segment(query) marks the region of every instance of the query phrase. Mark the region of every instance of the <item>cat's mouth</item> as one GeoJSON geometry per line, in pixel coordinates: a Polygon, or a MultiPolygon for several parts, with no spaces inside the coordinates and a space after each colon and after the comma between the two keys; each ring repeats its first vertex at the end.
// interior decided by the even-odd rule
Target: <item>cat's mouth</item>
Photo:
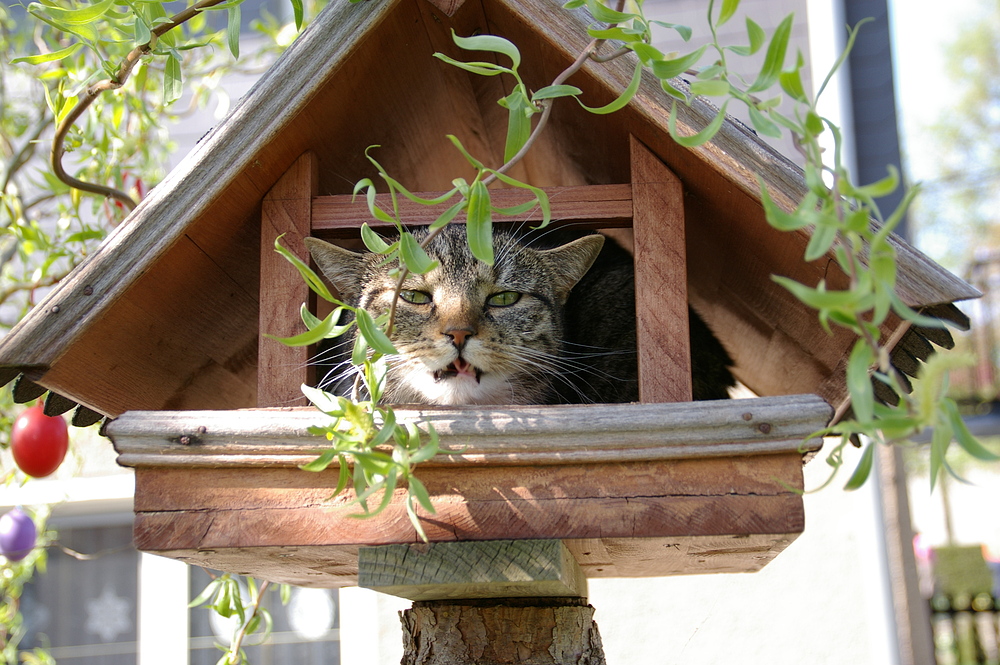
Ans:
{"type": "Polygon", "coordinates": [[[434,371],[433,376],[435,381],[463,376],[475,379],[476,383],[480,382],[482,371],[474,366],[463,358],[459,357],[444,368],[434,371]]]}

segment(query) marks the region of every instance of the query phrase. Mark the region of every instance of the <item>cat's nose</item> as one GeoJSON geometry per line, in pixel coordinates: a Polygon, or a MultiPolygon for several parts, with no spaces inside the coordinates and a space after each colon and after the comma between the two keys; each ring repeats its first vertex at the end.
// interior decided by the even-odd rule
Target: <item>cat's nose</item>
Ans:
{"type": "Polygon", "coordinates": [[[459,348],[462,348],[467,338],[473,336],[475,331],[465,328],[450,328],[443,331],[443,334],[451,338],[455,346],[459,348]]]}

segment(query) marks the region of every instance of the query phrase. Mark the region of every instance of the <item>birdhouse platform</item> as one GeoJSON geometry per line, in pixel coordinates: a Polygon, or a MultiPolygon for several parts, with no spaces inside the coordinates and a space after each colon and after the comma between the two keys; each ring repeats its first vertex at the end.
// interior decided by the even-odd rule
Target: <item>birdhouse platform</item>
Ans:
{"type": "MultiPolygon", "coordinates": [[[[435,514],[421,513],[423,527],[431,542],[562,539],[587,577],[627,577],[759,570],[803,531],[802,456],[818,449],[819,442],[807,438],[830,419],[832,408],[815,395],[714,402],[399,411],[400,418],[433,425],[441,439],[442,453],[416,470],[432,498],[435,514]]],[[[352,492],[331,498],[338,471],[336,466],[318,474],[296,468],[316,457],[319,445],[307,427],[323,423],[324,415],[314,409],[260,409],[231,411],[129,412],[106,427],[124,465],[136,468],[135,543],[138,548],[198,565],[308,586],[336,586],[357,583],[359,547],[395,544],[422,544],[407,517],[401,488],[382,514],[361,520],[352,492]]]]}

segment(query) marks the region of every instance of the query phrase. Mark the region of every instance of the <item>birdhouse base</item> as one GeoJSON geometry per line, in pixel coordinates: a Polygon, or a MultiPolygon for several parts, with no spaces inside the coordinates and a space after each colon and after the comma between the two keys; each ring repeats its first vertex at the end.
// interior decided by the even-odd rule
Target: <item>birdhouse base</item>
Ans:
{"type": "MultiPolygon", "coordinates": [[[[636,577],[759,570],[803,531],[802,456],[819,448],[819,441],[805,439],[828,421],[832,408],[815,395],[692,403],[526,407],[493,411],[465,409],[398,411],[398,417],[432,423],[441,438],[442,454],[417,469],[436,511],[420,516],[430,542],[510,540],[561,540],[587,577],[636,577]]],[[[307,427],[321,423],[326,416],[314,409],[263,409],[225,412],[131,412],[107,427],[124,465],[136,467],[135,539],[136,548],[206,567],[306,586],[356,585],[360,547],[399,544],[422,545],[405,511],[405,489],[398,488],[386,510],[364,520],[350,491],[331,498],[338,474],[336,467],[315,474],[295,467],[313,458],[324,441],[308,434],[307,427]]]]}

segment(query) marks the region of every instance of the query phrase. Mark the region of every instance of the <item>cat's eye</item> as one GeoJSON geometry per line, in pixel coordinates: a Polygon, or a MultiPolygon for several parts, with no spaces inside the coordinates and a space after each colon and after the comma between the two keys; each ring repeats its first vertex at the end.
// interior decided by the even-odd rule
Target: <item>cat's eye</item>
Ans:
{"type": "Polygon", "coordinates": [[[413,304],[426,304],[431,302],[431,296],[427,293],[422,291],[408,290],[402,290],[399,294],[402,299],[407,302],[413,304]]]}
{"type": "Polygon", "coordinates": [[[503,291],[489,296],[486,301],[487,305],[497,307],[503,307],[510,306],[518,302],[521,297],[521,293],[514,291],[503,291]]]}

